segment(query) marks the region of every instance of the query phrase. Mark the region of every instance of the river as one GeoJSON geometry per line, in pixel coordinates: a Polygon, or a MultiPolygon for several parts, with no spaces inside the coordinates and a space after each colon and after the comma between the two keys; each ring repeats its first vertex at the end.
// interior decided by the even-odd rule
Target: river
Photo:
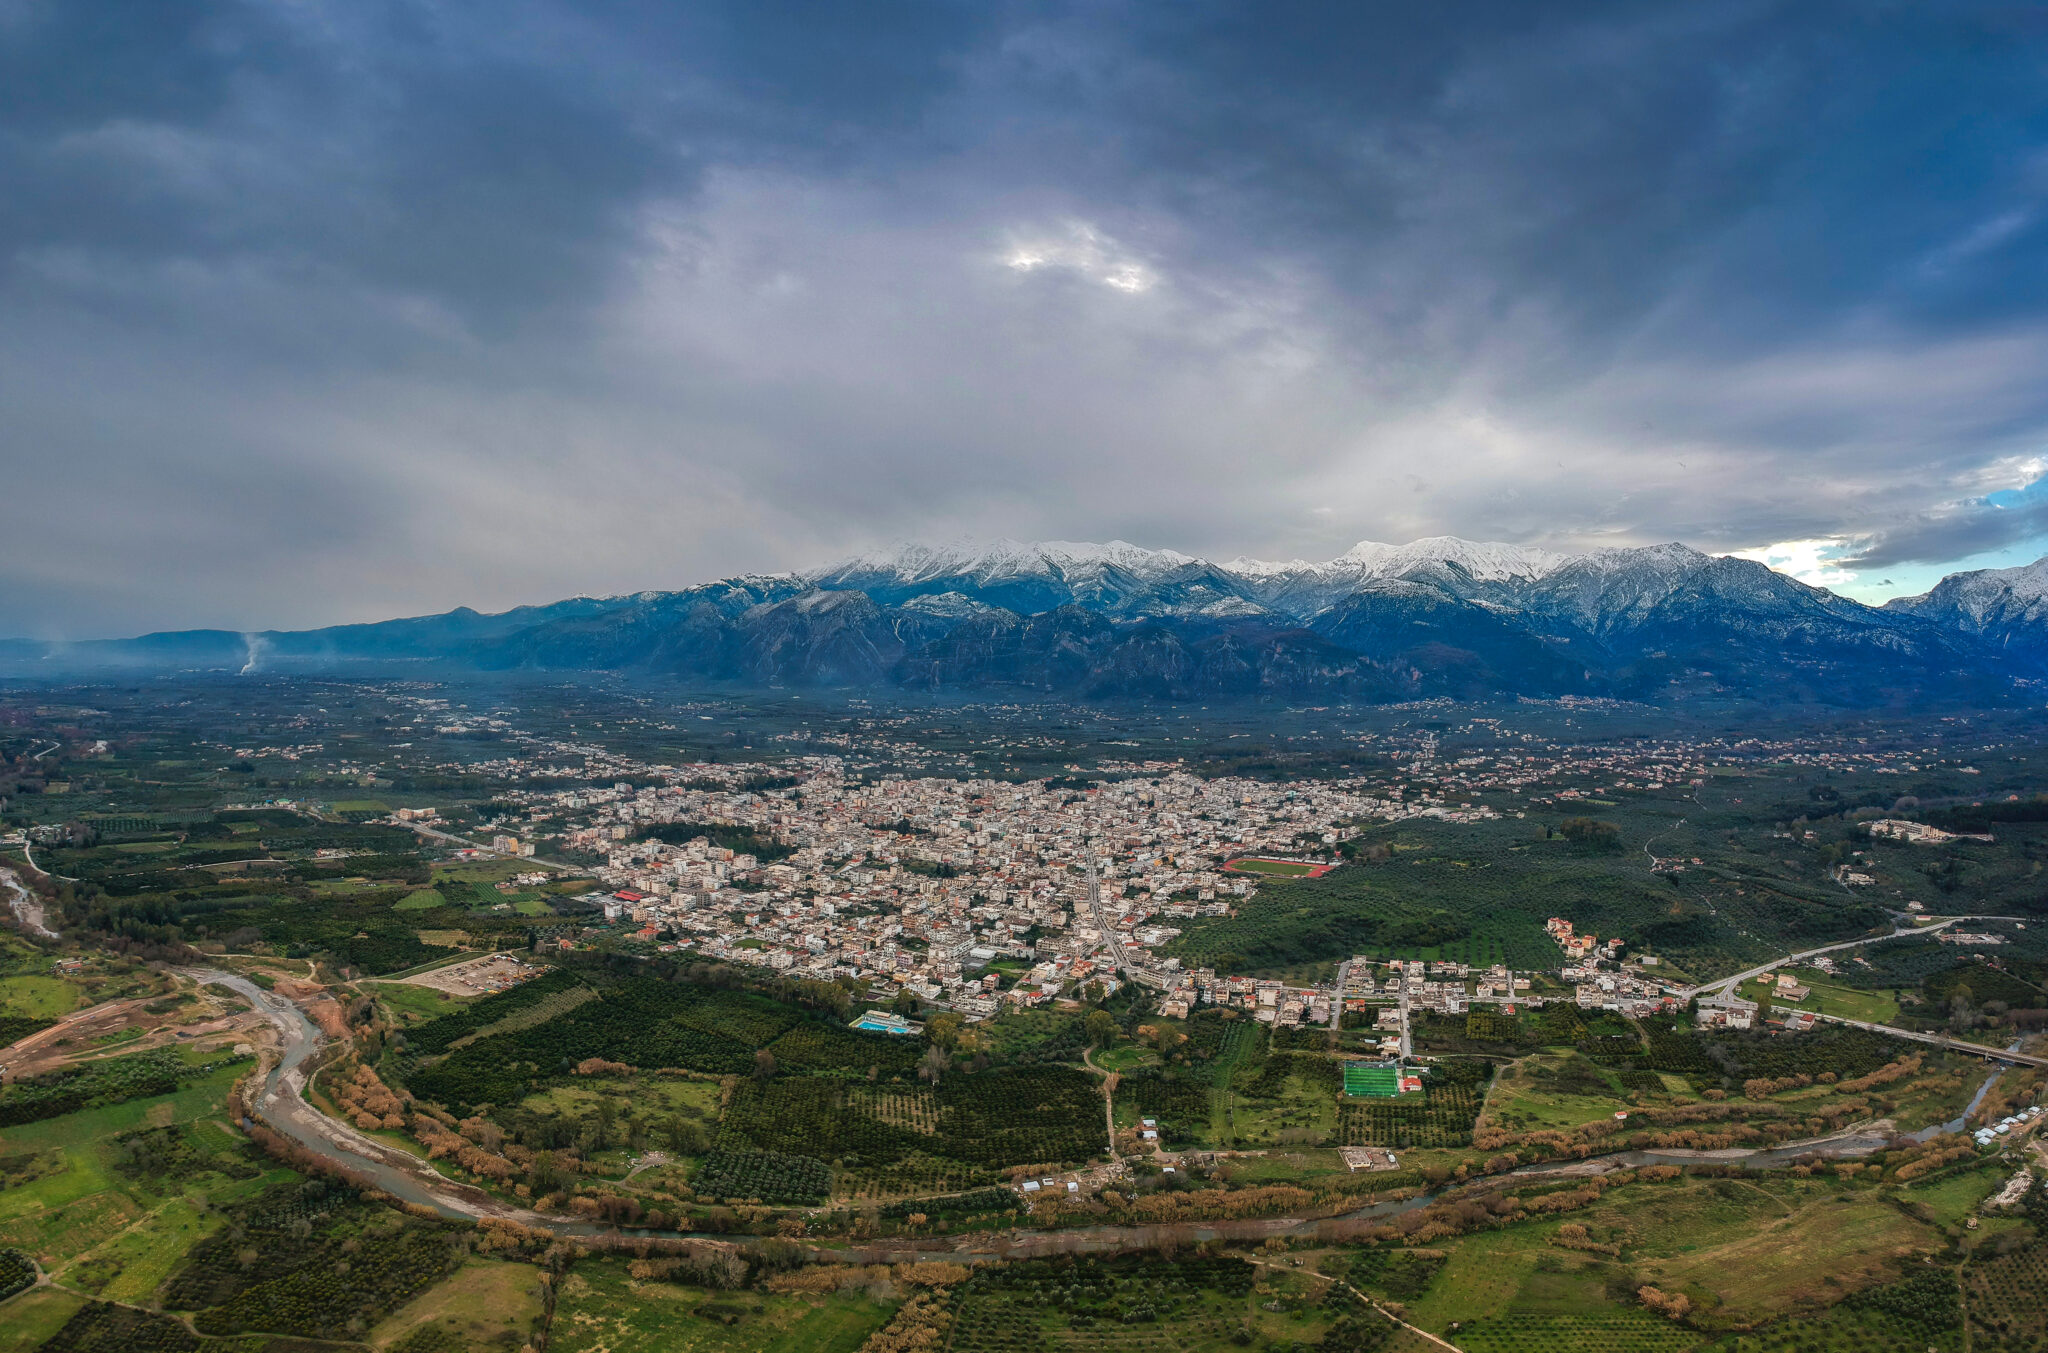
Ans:
{"type": "MultiPolygon", "coordinates": [[[[190,969],[184,975],[237,993],[268,1019],[281,1037],[281,1056],[265,1073],[252,1107],[272,1129],[341,1170],[406,1202],[423,1205],[454,1220],[501,1219],[575,1238],[724,1240],[746,1246],[760,1239],[620,1229],[509,1206],[479,1189],[447,1179],[415,1156],[371,1138],[315,1109],[303,1096],[316,1059],[327,1045],[323,1035],[294,1003],[240,976],[212,969],[190,969]]],[[[818,1258],[860,1263],[907,1262],[945,1252],[1007,1259],[1065,1253],[1108,1252],[1211,1240],[1254,1241],[1277,1235],[1333,1241],[1357,1237],[1390,1217],[1424,1208],[1445,1194],[1439,1193],[1373,1203],[1336,1216],[1320,1218],[1279,1217],[1139,1226],[1092,1226],[1059,1230],[980,1233],[916,1242],[881,1242],[871,1246],[817,1247],[818,1258]]],[[[1501,1178],[1589,1175],[1652,1164],[1734,1164],[1749,1169],[1770,1169],[1817,1157],[1857,1158],[1884,1148],[1892,1135],[1863,1129],[1764,1149],[1623,1151],[1584,1160],[1524,1166],[1501,1178]]],[[[1986,1094],[1995,1074],[1979,1090],[1971,1108],[1986,1094]]],[[[1955,1128],[1942,1123],[1925,1135],[1955,1128]]]]}
{"type": "Polygon", "coordinates": [[[46,913],[40,897],[24,885],[12,870],[0,869],[0,888],[7,890],[9,905],[17,918],[28,930],[52,939],[58,938],[58,934],[48,926],[46,913]]]}
{"type": "MultiPolygon", "coordinates": [[[[1925,1142],[1939,1135],[1964,1132],[1969,1116],[1974,1113],[2003,1072],[2004,1067],[1992,1072],[1980,1085],[1961,1115],[1947,1122],[1931,1125],[1909,1135],[1910,1139],[1917,1142],[1925,1142]]],[[[2021,1040],[2015,1040],[2007,1050],[2018,1051],[2021,1040]]]]}
{"type": "Polygon", "coordinates": [[[347,1174],[370,1183],[402,1201],[424,1205],[449,1218],[473,1221],[491,1217],[560,1230],[562,1220],[503,1205],[481,1190],[446,1179],[417,1157],[371,1138],[314,1108],[304,1097],[308,1081],[327,1042],[318,1029],[290,999],[262,989],[248,978],[214,969],[186,969],[184,976],[233,991],[269,1020],[281,1038],[280,1058],[267,1070],[250,1106],[269,1127],[347,1174]]]}

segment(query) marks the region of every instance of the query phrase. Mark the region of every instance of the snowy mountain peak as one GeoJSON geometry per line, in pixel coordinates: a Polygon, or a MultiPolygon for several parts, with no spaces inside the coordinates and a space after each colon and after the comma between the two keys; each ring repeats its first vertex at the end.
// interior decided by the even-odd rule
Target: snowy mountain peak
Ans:
{"type": "Polygon", "coordinates": [[[1539,549],[1497,542],[1476,542],[1444,536],[1419,539],[1400,546],[1363,540],[1328,562],[1316,563],[1299,559],[1281,562],[1238,557],[1219,567],[1240,577],[1256,581],[1319,576],[1358,579],[1393,577],[1448,565],[1460,569],[1479,582],[1539,578],[1573,557],[1539,549]]]}
{"type": "Polygon", "coordinates": [[[902,605],[903,610],[944,619],[961,619],[989,613],[994,609],[957,591],[936,594],[924,594],[907,599],[902,605]]]}
{"type": "Polygon", "coordinates": [[[905,585],[946,578],[971,578],[982,582],[1031,577],[1053,577],[1114,567],[1149,579],[1200,561],[1175,551],[1147,549],[1118,539],[1105,544],[1063,541],[1021,542],[1005,538],[992,541],[962,540],[935,546],[905,541],[810,571],[806,577],[815,582],[880,577],[905,585]]]}
{"type": "Polygon", "coordinates": [[[1922,617],[1974,634],[2001,636],[2010,644],[2012,637],[2048,628],[2048,557],[2030,564],[2002,569],[1975,570],[1946,576],[1931,591],[1916,597],[1895,598],[1885,604],[1885,610],[1922,617]]]}
{"type": "Polygon", "coordinates": [[[1453,565],[1481,582],[1537,578],[1551,571],[1569,557],[1552,552],[1500,542],[1475,542],[1448,535],[1415,540],[1402,546],[1362,540],[1331,563],[1354,566],[1370,576],[1397,576],[1434,565],[1453,565]]]}
{"type": "Polygon", "coordinates": [[[1241,577],[1256,579],[1280,577],[1312,571],[1321,566],[1299,559],[1284,562],[1258,560],[1240,556],[1218,565],[1223,570],[1241,577]]]}
{"type": "Polygon", "coordinates": [[[2048,599],[2048,557],[2017,567],[1968,571],[1947,576],[1929,592],[1916,597],[1895,599],[1887,605],[1899,609],[1915,609],[1945,594],[1967,604],[1983,605],[2005,600],[2023,603],[2048,599]]]}

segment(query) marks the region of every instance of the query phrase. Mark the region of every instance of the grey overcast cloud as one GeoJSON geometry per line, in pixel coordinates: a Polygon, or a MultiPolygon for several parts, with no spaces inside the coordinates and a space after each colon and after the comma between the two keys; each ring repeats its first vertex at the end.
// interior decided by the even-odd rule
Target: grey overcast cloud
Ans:
{"type": "Polygon", "coordinates": [[[2026,562],[2048,549],[2048,8],[2027,4],[1649,3],[658,3],[0,0],[0,633],[64,638],[184,626],[293,627],[659,587],[810,564],[898,538],[1118,538],[1215,557],[1329,558],[1358,540],[1453,534],[1564,549],[1673,541],[1752,556],[1868,600],[1920,589],[1955,566],[2026,562]]]}

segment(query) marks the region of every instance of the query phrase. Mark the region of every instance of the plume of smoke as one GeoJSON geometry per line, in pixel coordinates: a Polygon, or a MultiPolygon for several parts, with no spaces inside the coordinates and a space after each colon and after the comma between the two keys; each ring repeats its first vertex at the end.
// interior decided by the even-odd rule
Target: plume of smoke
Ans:
{"type": "Polygon", "coordinates": [[[244,633],[240,636],[245,645],[247,659],[237,675],[246,675],[261,670],[263,660],[270,647],[270,641],[260,634],[244,633]]]}

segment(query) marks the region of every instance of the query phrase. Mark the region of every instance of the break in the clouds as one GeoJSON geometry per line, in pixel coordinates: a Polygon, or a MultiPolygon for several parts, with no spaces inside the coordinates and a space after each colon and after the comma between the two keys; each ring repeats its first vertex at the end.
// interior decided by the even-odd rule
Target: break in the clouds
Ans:
{"type": "Polygon", "coordinates": [[[0,0],[0,504],[0,632],[81,635],[185,624],[296,625],[657,586],[814,562],[888,538],[972,534],[1132,540],[1217,556],[1331,556],[1358,539],[1454,534],[1563,548],[1681,539],[1868,592],[1913,570],[2035,546],[2048,531],[2042,428],[2048,424],[2048,19],[2008,4],[1909,6],[1709,0],[1680,4],[746,4],[0,0]]]}

